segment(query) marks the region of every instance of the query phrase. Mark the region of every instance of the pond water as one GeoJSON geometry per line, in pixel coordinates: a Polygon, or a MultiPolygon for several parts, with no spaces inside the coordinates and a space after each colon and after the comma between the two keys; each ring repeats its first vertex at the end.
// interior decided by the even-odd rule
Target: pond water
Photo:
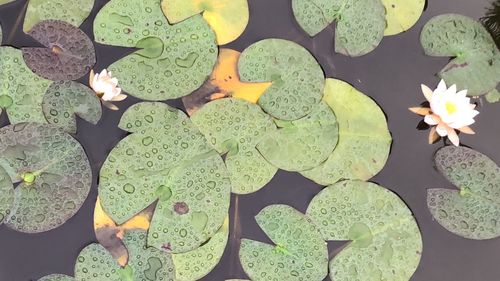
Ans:
{"type": "MultiPolygon", "coordinates": [[[[397,193],[412,210],[420,226],[424,244],[422,260],[412,280],[417,281],[439,280],[444,281],[490,281],[499,279],[500,239],[481,241],[468,240],[450,233],[434,221],[426,205],[426,192],[427,188],[452,187],[433,167],[433,156],[436,150],[443,146],[443,142],[427,145],[427,131],[420,131],[415,128],[421,119],[406,109],[421,103],[424,99],[419,88],[422,83],[431,86],[437,85],[438,79],[435,75],[447,62],[447,58],[436,58],[425,56],[418,40],[422,26],[433,16],[452,12],[478,19],[482,17],[490,5],[490,0],[429,0],[425,11],[417,24],[408,32],[395,36],[385,38],[377,49],[369,54],[358,58],[350,58],[333,53],[333,28],[327,28],[312,40],[303,32],[293,18],[290,0],[249,0],[251,16],[249,25],[244,34],[227,47],[241,51],[252,43],[265,38],[280,38],[295,41],[308,49],[319,61],[327,76],[344,80],[371,97],[382,107],[388,119],[393,139],[392,151],[387,166],[371,180],[397,193]]],[[[54,230],[36,235],[22,234],[0,225],[0,281],[15,281],[35,280],[50,273],[63,273],[72,275],[76,256],[83,247],[96,240],[92,223],[94,206],[97,195],[97,174],[111,149],[127,134],[116,126],[124,110],[139,100],[130,97],[120,104],[121,111],[116,112],[105,110],[102,119],[96,127],[79,119],[77,138],[85,148],[91,162],[94,174],[94,183],[89,197],[79,212],[65,224],[54,230]]],[[[271,204],[288,204],[303,212],[312,198],[321,190],[320,186],[295,173],[279,171],[270,183],[257,193],[232,198],[230,241],[220,264],[204,280],[221,280],[246,277],[237,259],[237,247],[241,237],[270,242],[255,222],[254,217],[262,208],[271,204]]],[[[498,104],[482,103],[474,128],[477,134],[473,136],[461,135],[461,142],[489,156],[496,162],[500,164],[500,150],[498,146],[500,138],[500,112],[498,104]]],[[[22,14],[26,1],[20,0],[0,8],[0,19],[4,32],[4,44],[20,47],[37,45],[22,30],[22,14]]],[[[102,69],[133,50],[96,44],[97,62],[95,69],[102,69]]],[[[92,37],[92,23],[96,13],[107,1],[97,0],[92,14],[81,27],[88,35],[92,37]]],[[[338,242],[328,244],[332,254],[343,244],[338,242]]],[[[182,108],[181,101],[171,101],[171,105],[182,108]]],[[[0,120],[2,126],[8,123],[4,113],[0,120]]]]}

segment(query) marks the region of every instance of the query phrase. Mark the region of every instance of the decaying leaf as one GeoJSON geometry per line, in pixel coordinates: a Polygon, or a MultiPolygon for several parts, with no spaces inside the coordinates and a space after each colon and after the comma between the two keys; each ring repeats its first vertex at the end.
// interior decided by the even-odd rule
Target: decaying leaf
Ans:
{"type": "Polygon", "coordinates": [[[482,240],[494,238],[500,236],[500,225],[498,221],[500,214],[500,169],[490,158],[474,150],[464,147],[447,146],[439,150],[435,156],[435,164],[439,172],[458,188],[458,190],[448,189],[428,189],[427,204],[434,218],[447,230],[457,235],[470,239],[482,240]]]}
{"type": "Polygon", "coordinates": [[[185,20],[190,17],[197,14],[202,13],[203,17],[214,31],[217,37],[217,41],[219,45],[224,45],[237,39],[244,32],[249,20],[249,10],[247,0],[162,0],[162,9],[167,18],[170,23],[175,24],[185,20]]]}
{"type": "Polygon", "coordinates": [[[426,0],[382,0],[382,2],[385,7],[386,13],[386,17],[387,25],[385,30],[384,35],[387,36],[395,35],[408,30],[417,22],[421,15],[425,6],[426,0]]]}
{"type": "MultiPolygon", "coordinates": [[[[32,123],[21,123],[16,125],[10,125],[0,129],[0,165],[7,173],[12,183],[19,183],[14,190],[10,211],[4,219],[4,224],[17,231],[28,233],[36,233],[51,230],[63,224],[77,212],[85,200],[89,192],[92,181],[92,174],[89,162],[83,149],[79,143],[61,129],[55,126],[32,123]]],[[[4,173],[2,183],[2,190],[8,186],[4,173]]],[[[10,190],[1,194],[11,194],[10,190]]]]}
{"type": "Polygon", "coordinates": [[[328,266],[328,253],[327,246],[318,229],[308,217],[291,207],[284,205],[272,205],[263,209],[256,217],[257,223],[266,234],[272,241],[275,245],[271,245],[257,241],[246,239],[242,239],[239,255],[240,260],[244,270],[251,279],[255,281],[276,280],[282,280],[297,281],[301,280],[316,281],[321,281],[326,277],[328,266]]]}
{"type": "Polygon", "coordinates": [[[188,95],[203,84],[212,71],[216,61],[218,51],[214,32],[200,15],[196,15],[177,24],[170,26],[160,7],[160,0],[111,0],[99,11],[94,22],[94,32],[96,42],[109,45],[136,48],[140,50],[121,59],[113,64],[108,68],[119,80],[124,91],[139,98],[147,100],[157,100],[174,99],[188,95]]]}
{"type": "Polygon", "coordinates": [[[306,177],[322,185],[329,185],[343,179],[360,180],[368,180],[380,171],[384,166],[388,158],[392,141],[385,116],[379,106],[371,99],[363,94],[347,83],[339,80],[327,79],[326,83],[324,101],[330,106],[337,117],[339,125],[339,141],[334,151],[326,161],[312,170],[300,172],[306,177]]]}
{"type": "Polygon", "coordinates": [[[307,210],[307,214],[317,226],[319,226],[325,240],[350,241],[330,262],[330,276],[332,280],[342,281],[361,280],[410,280],[420,261],[422,248],[422,240],[419,228],[411,212],[401,199],[390,191],[375,184],[358,181],[343,181],[326,188],[313,198],[307,210]]]}
{"type": "Polygon", "coordinates": [[[355,57],[364,55],[374,50],[379,44],[383,38],[386,26],[385,9],[381,0],[292,0],[293,12],[298,23],[310,36],[314,36],[335,21],[337,22],[335,34],[335,51],[342,54],[355,57]]]}
{"type": "Polygon", "coordinates": [[[46,20],[38,23],[28,32],[29,35],[42,44],[45,48],[33,47],[26,47],[22,49],[25,62],[32,71],[45,78],[51,80],[75,80],[81,78],[89,72],[96,62],[95,52],[93,43],[84,32],[71,24],[60,20],[46,20]]]}
{"type": "Polygon", "coordinates": [[[254,192],[260,189],[269,182],[277,171],[277,168],[267,162],[257,150],[256,146],[264,136],[277,129],[271,118],[266,114],[256,105],[240,99],[230,98],[213,101],[207,104],[194,114],[191,118],[193,122],[205,136],[212,146],[221,154],[226,154],[225,161],[231,181],[232,189],[232,193],[242,194],[246,194],[254,192]]]}
{"type": "Polygon", "coordinates": [[[430,56],[437,56],[452,57],[452,60],[439,72],[439,76],[446,81],[449,85],[456,84],[458,89],[467,89],[469,96],[475,96],[484,95],[495,89],[500,81],[500,53],[493,39],[486,29],[478,22],[470,18],[461,15],[453,14],[444,14],[432,18],[424,27],[421,34],[421,43],[426,54],[430,56]]]}
{"type": "Polygon", "coordinates": [[[183,103],[189,115],[193,115],[197,110],[210,101],[222,98],[233,97],[243,99],[256,104],[258,100],[272,84],[271,82],[255,83],[249,83],[241,82],[237,69],[240,55],[238,51],[222,48],[219,51],[218,61],[210,77],[201,88],[195,91],[191,94],[182,98],[183,103]]]}

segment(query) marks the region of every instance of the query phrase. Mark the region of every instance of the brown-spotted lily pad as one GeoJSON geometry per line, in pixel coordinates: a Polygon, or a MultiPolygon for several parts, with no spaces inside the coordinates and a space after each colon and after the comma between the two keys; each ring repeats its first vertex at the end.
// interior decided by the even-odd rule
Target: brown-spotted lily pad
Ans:
{"type": "Polygon", "coordinates": [[[31,70],[37,74],[49,80],[75,80],[80,78],[88,73],[96,62],[95,52],[93,44],[89,37],[82,31],[76,27],[66,22],[58,20],[48,20],[38,23],[27,33],[32,37],[46,47],[31,47],[23,48],[23,56],[26,63],[31,70]]]}

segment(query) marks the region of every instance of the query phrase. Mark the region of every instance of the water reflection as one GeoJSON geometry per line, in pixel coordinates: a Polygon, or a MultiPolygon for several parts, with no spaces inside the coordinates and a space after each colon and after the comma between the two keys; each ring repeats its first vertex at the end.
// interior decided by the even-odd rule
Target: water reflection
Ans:
{"type": "Polygon", "coordinates": [[[491,34],[495,41],[498,47],[500,48],[500,0],[495,0],[497,1],[492,2],[491,7],[486,9],[488,10],[487,11],[484,17],[479,20],[483,23],[483,24],[488,30],[491,34]]]}

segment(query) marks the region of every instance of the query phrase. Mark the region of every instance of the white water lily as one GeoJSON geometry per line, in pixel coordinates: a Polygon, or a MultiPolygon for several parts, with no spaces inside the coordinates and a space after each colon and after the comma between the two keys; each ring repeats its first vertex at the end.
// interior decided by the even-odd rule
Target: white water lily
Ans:
{"type": "Polygon", "coordinates": [[[96,92],[97,96],[101,99],[104,105],[113,110],[117,110],[118,108],[110,102],[117,102],[122,101],[127,98],[128,95],[122,94],[122,90],[118,85],[118,79],[112,76],[111,70],[109,72],[104,68],[99,74],[95,74],[93,70],[91,71],[90,76],[89,83],[92,89],[96,92]]]}
{"type": "Polygon", "coordinates": [[[468,134],[474,134],[474,132],[469,126],[476,122],[474,118],[480,113],[475,109],[476,105],[470,103],[470,98],[467,97],[467,90],[457,92],[457,88],[455,84],[448,88],[444,80],[441,80],[437,88],[433,91],[428,87],[424,85],[421,86],[424,95],[430,104],[430,108],[425,108],[421,107],[415,108],[410,108],[411,111],[420,115],[425,116],[424,122],[432,127],[429,137],[429,142],[433,144],[439,137],[447,137],[455,146],[459,146],[460,142],[456,130],[468,134]]]}

